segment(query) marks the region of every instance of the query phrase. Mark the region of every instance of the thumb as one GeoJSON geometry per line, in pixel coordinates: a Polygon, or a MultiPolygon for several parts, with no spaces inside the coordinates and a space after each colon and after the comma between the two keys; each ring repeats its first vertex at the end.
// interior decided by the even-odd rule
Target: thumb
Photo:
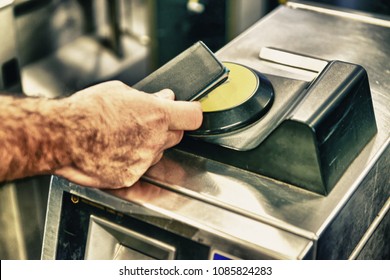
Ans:
{"type": "Polygon", "coordinates": [[[154,93],[154,96],[161,98],[172,100],[176,99],[175,98],[175,95],[173,91],[169,89],[164,89],[158,92],[154,93]]]}

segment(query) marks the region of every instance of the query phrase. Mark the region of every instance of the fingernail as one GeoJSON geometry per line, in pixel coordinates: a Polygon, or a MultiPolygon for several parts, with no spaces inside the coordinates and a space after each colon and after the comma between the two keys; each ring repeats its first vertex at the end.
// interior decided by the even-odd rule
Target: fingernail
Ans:
{"type": "Polygon", "coordinates": [[[159,95],[160,97],[168,99],[174,99],[175,97],[175,96],[174,92],[170,89],[165,89],[161,91],[160,90],[159,95]]]}

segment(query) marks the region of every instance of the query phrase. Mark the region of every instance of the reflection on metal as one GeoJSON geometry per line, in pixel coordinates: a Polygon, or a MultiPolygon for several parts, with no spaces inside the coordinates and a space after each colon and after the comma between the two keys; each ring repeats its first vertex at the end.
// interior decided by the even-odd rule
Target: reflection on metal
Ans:
{"type": "Polygon", "coordinates": [[[376,18],[372,15],[367,15],[356,13],[351,13],[351,10],[347,11],[346,11],[331,9],[327,7],[316,6],[305,4],[293,2],[288,1],[286,5],[294,9],[299,9],[313,11],[321,14],[325,14],[327,15],[343,17],[347,19],[365,23],[370,24],[379,25],[385,27],[390,27],[390,23],[388,20],[384,19],[376,18]]]}
{"type": "Polygon", "coordinates": [[[123,73],[124,78],[131,83],[140,79],[147,68],[147,64],[144,59],[147,55],[147,48],[129,37],[123,38],[123,49],[124,59],[119,59],[109,50],[101,45],[94,36],[85,35],[78,38],[44,58],[28,65],[22,69],[22,79],[26,94],[30,96],[43,96],[51,98],[69,95],[98,81],[103,81],[114,77],[120,73],[123,73]]]}
{"type": "Polygon", "coordinates": [[[45,218],[45,213],[47,202],[47,198],[49,183],[46,177],[34,177],[5,184],[0,186],[0,259],[39,259],[43,238],[43,233],[45,218]]]}
{"type": "Polygon", "coordinates": [[[310,57],[294,53],[289,52],[284,50],[266,47],[262,47],[259,54],[259,57],[264,60],[296,68],[302,69],[319,73],[327,66],[328,62],[324,60],[310,57]]]}
{"type": "MultiPolygon", "coordinates": [[[[385,221],[384,220],[386,215],[388,215],[390,207],[390,199],[389,197],[387,201],[376,217],[361,239],[360,241],[349,257],[350,260],[357,259],[359,255],[364,249],[364,248],[377,229],[381,222],[387,222],[385,221]]],[[[385,249],[384,247],[385,251],[387,249],[385,248],[390,246],[390,244],[386,244],[387,240],[385,239],[384,238],[385,245],[384,243],[385,249]]]]}
{"type": "Polygon", "coordinates": [[[149,60],[150,46],[145,45],[150,32],[151,27],[149,23],[150,1],[83,1],[72,0],[68,1],[42,1],[41,5],[33,3],[38,8],[17,13],[16,24],[22,68],[22,78],[25,94],[31,96],[59,97],[69,95],[83,88],[108,79],[119,79],[129,84],[133,84],[146,75],[150,69],[149,60]],[[108,16],[110,11],[117,13],[117,18],[108,16]],[[50,44],[42,44],[42,42],[50,42],[50,44]]]}
{"type": "Polygon", "coordinates": [[[175,248],[157,240],[150,238],[148,238],[136,232],[116,224],[91,215],[90,220],[85,256],[85,259],[103,260],[122,259],[158,259],[162,260],[173,259],[175,255],[175,248]]]}
{"type": "Polygon", "coordinates": [[[13,11],[13,1],[0,1],[0,20],[1,24],[0,33],[1,42],[0,47],[0,90],[9,92],[17,93],[21,94],[21,87],[19,67],[19,62],[17,54],[15,25],[13,11]]]}
{"type": "MultiPolygon", "coordinates": [[[[162,242],[174,246],[177,253],[176,258],[182,258],[185,251],[184,258],[192,258],[197,256],[196,252],[205,246],[215,249],[221,249],[240,258],[277,259],[293,259],[299,256],[307,256],[308,252],[312,246],[311,240],[291,233],[286,230],[273,227],[206,203],[144,182],[138,187],[134,187],[112,192],[113,195],[94,189],[80,187],[54,176],[49,203],[49,208],[44,245],[42,255],[42,259],[52,259],[62,255],[64,250],[57,242],[65,233],[59,226],[65,210],[69,208],[57,203],[63,200],[64,194],[69,191],[83,198],[87,198],[92,204],[97,204],[105,208],[113,209],[123,214],[123,218],[116,217],[117,221],[124,222],[129,216],[141,221],[138,223],[154,225],[160,232],[142,231],[138,232],[145,237],[153,235],[162,242]],[[191,241],[190,246],[185,248],[183,241],[174,243],[175,239],[167,238],[168,233],[176,235],[191,241]],[[135,203],[126,202],[127,199],[135,200],[135,203]],[[121,198],[115,197],[121,193],[121,198]],[[188,229],[189,225],[193,230],[188,229]]],[[[208,248],[198,259],[206,259],[209,255],[210,250],[208,248]]],[[[72,217],[72,224],[76,227],[78,217],[72,217]]],[[[81,243],[77,250],[83,248],[81,243]]]]}
{"type": "Polygon", "coordinates": [[[232,188],[229,188],[231,181],[224,176],[210,173],[206,175],[209,176],[214,185],[225,186],[221,190],[222,193],[218,194],[218,199],[214,196],[205,195],[192,190],[188,188],[184,188],[176,185],[165,186],[164,182],[152,179],[146,175],[144,179],[147,182],[180,193],[226,210],[260,222],[282,230],[287,230],[295,235],[310,239],[318,239],[312,232],[303,230],[303,229],[274,218],[270,216],[262,209],[262,205],[257,201],[253,195],[253,191],[250,191],[248,195],[244,195],[246,190],[241,188],[239,197],[235,195],[232,196],[232,188]],[[255,212],[245,209],[225,202],[233,200],[235,204],[243,205],[247,204],[256,209],[255,212]],[[259,213],[263,213],[263,215],[259,215],[259,213]],[[229,191],[225,190],[229,189],[229,191]]]}
{"type": "Polygon", "coordinates": [[[0,223],[1,227],[0,242],[0,259],[27,259],[25,245],[22,233],[22,224],[16,192],[16,186],[12,183],[0,186],[0,223]]]}

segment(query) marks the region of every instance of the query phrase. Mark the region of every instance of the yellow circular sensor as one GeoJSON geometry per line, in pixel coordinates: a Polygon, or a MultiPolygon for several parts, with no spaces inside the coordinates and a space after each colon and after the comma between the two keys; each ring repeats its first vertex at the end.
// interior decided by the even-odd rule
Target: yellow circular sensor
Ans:
{"type": "Polygon", "coordinates": [[[225,62],[224,65],[230,70],[229,77],[225,82],[210,92],[204,97],[199,100],[202,106],[203,112],[216,112],[230,109],[240,105],[253,96],[256,92],[259,86],[259,80],[257,75],[251,70],[241,65],[233,63],[225,62]]]}
{"type": "Polygon", "coordinates": [[[200,137],[214,136],[235,131],[255,122],[261,118],[268,112],[272,105],[274,98],[274,94],[272,84],[266,76],[257,71],[246,66],[230,62],[224,62],[225,65],[230,71],[228,80],[211,91],[204,97],[199,100],[203,110],[203,121],[201,127],[194,131],[188,132],[189,136],[200,137]]]}

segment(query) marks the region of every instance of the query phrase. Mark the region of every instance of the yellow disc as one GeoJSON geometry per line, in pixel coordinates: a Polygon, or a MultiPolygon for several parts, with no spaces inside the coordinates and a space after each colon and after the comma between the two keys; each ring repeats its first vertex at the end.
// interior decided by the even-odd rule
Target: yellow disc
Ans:
{"type": "Polygon", "coordinates": [[[204,97],[199,100],[202,106],[203,112],[213,112],[225,110],[233,108],[247,101],[256,91],[258,87],[259,80],[257,76],[254,72],[243,66],[238,64],[225,62],[224,64],[230,71],[228,80],[213,90],[204,97]]]}

